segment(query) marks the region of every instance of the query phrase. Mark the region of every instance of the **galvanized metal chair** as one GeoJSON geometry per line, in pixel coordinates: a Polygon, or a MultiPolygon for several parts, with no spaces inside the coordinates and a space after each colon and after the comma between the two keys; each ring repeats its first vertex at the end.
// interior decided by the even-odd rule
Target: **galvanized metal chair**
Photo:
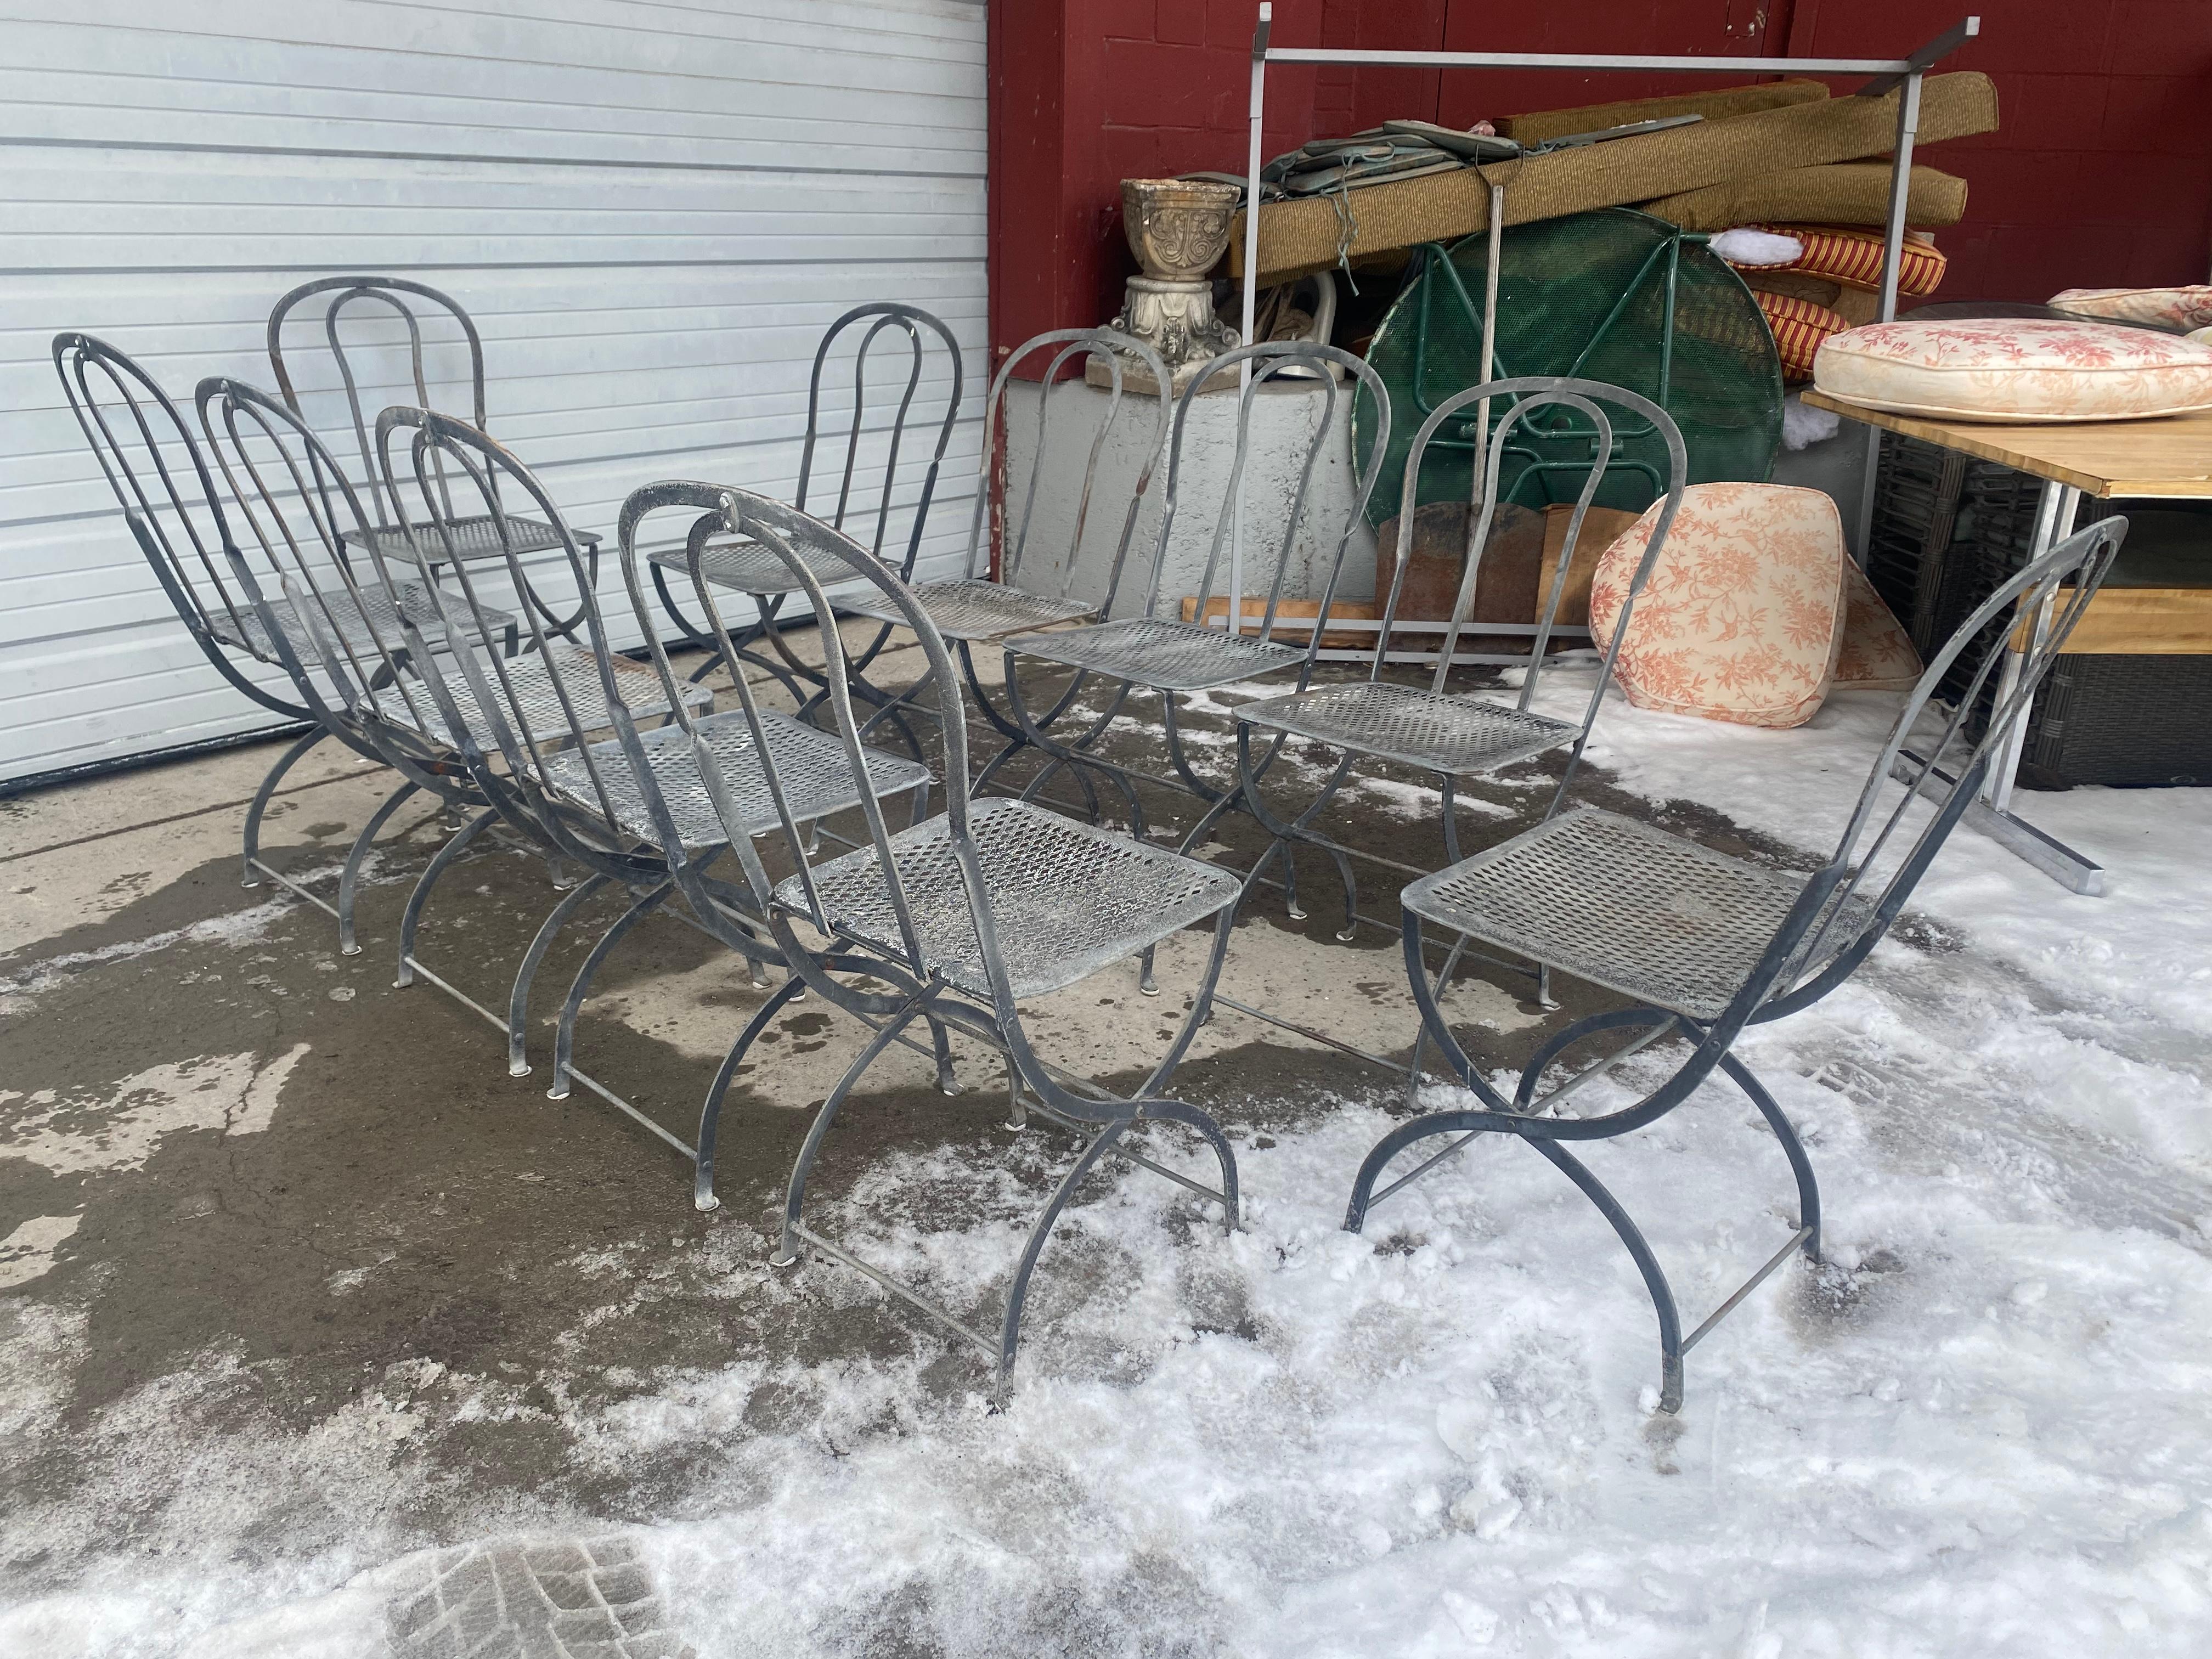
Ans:
{"type": "MultiPolygon", "coordinates": [[[[712,695],[702,686],[665,687],[655,669],[617,654],[590,583],[592,564],[538,478],[512,453],[467,424],[427,410],[394,406],[380,415],[375,441],[380,468],[392,499],[428,504],[459,497],[506,532],[508,501],[555,531],[582,628],[580,638],[556,637],[542,604],[524,612],[528,648],[509,658],[457,647],[447,659],[409,660],[401,686],[372,702],[376,712],[398,723],[406,709],[427,704],[441,711],[445,738],[458,750],[488,805],[446,844],[422,874],[402,916],[398,983],[429,978],[507,1030],[511,1073],[525,1074],[527,1006],[534,975],[559,933],[588,899],[616,883],[638,890],[641,902],[592,955],[564,1008],[561,1048],[564,1060],[590,977],[619,937],[672,893],[665,848],[640,825],[639,811],[667,810],[658,792],[647,792],[641,723],[667,716],[675,707],[708,708],[712,695]],[[428,900],[442,876],[495,822],[556,863],[580,865],[586,877],[549,915],[519,969],[502,1022],[422,964],[415,945],[428,900]]],[[[407,556],[389,565],[421,573],[446,564],[464,616],[483,616],[485,562],[452,560],[441,514],[405,518],[407,556]]],[[[526,533],[516,532],[501,556],[506,580],[526,591],[546,586],[545,570],[525,571],[526,533]]],[[[583,1079],[614,1104],[649,1122],[612,1092],[583,1079]]],[[[560,1094],[574,1067],[562,1067],[560,1094]]]]}
{"type": "MultiPolygon", "coordinates": [[[[407,550],[400,501],[386,485],[374,449],[375,411],[393,402],[434,408],[433,385],[449,384],[453,377],[430,378],[429,354],[466,353],[469,424],[480,431],[489,428],[483,349],[477,326],[456,299],[412,279],[371,274],[323,277],[299,285],[279,299],[266,322],[267,350],[278,391],[295,414],[308,416],[293,369],[301,366],[296,325],[292,361],[284,355],[287,327],[297,309],[302,320],[320,320],[319,349],[327,355],[339,378],[337,386],[308,385],[305,392],[311,401],[341,393],[362,465],[360,490],[373,509],[375,522],[365,529],[349,527],[346,539],[356,547],[375,543],[387,556],[404,556],[407,550]],[[404,379],[392,374],[392,353],[404,351],[404,379]],[[306,302],[328,295],[327,303],[309,308],[306,302]]],[[[439,546],[457,559],[501,559],[503,538],[487,513],[455,516],[450,481],[441,477],[425,510],[436,514],[447,528],[439,546]]],[[[504,536],[526,556],[553,552],[562,547],[562,535],[544,521],[508,514],[504,536]]],[[[589,571],[596,580],[598,535],[568,529],[565,535],[586,550],[589,571]]],[[[581,623],[580,613],[546,617],[550,633],[565,638],[581,623]]]]}
{"type": "MultiPolygon", "coordinates": [[[[719,805],[751,880],[769,896],[769,921],[798,978],[769,1000],[732,1051],[702,1128],[699,1203],[712,1206],[710,1153],[720,1093],[749,1047],[801,984],[874,1027],[872,1036],[823,1103],[793,1170],[776,1263],[794,1264],[804,1244],[855,1268],[982,1351],[1004,1380],[1014,1363],[1027,1287],[1053,1226],[1091,1168],[1115,1151],[1224,1206],[1227,1224],[1237,1224],[1237,1188],[1233,1152],[1209,1115],[1159,1093],[1204,1020],[1226,948],[1238,882],[1206,865],[1010,799],[970,800],[965,715],[953,660],[927,608],[882,560],[849,543],[842,559],[890,601],[924,651],[935,693],[946,811],[894,835],[873,796],[859,801],[866,836],[855,850],[820,860],[812,854],[802,784],[773,746],[766,718],[745,686],[738,689],[757,751],[765,757],[783,851],[794,872],[770,884],[733,799],[719,805]],[[916,1020],[979,1040],[1006,1060],[1012,1125],[1031,1109],[1088,1139],[1030,1233],[994,1335],[975,1331],[957,1316],[808,1226],[803,1209],[810,1177],[826,1139],[866,1073],[916,1020]],[[1044,1060],[1030,1044],[1020,1004],[1075,984],[1190,925],[1212,921],[1212,945],[1188,1015],[1144,1084],[1128,1096],[1117,1096],[1044,1060]],[[1180,1122],[1197,1133],[1218,1160],[1221,1185],[1210,1188],[1121,1144],[1134,1129],[1152,1122],[1180,1122]],[[845,983],[840,970],[892,988],[888,996],[845,983]]],[[[720,492],[727,529],[775,554],[820,615],[829,604],[817,556],[796,544],[787,509],[735,488],[720,492]]],[[[824,630],[826,692],[848,764],[856,773],[870,762],[836,630],[824,630]]],[[[696,590],[718,631],[726,632],[701,574],[696,590]]]]}
{"type": "Polygon", "coordinates": [[[1407,887],[1401,895],[1404,960],[1425,1030],[1479,1105],[1425,1115],[1395,1127],[1369,1152],[1353,1184],[1345,1227],[1358,1232],[1374,1206],[1483,1133],[1522,1139],[1580,1188],[1616,1231],[1641,1273],[1657,1314],[1662,1363],[1659,1409],[1672,1413],[1681,1403],[1684,1355],[1796,1251],[1819,1260],[1820,1205],[1811,1164],[1787,1116],[1733,1049],[1743,1030],[1805,1010],[1844,983],[1887,932],[1988,775],[1993,760],[2109,570],[2126,526],[2116,517],[2079,532],[2002,585],[1931,659],[1881,750],[1830,859],[1810,875],[1752,863],[1615,813],[1578,808],[1407,887]],[[1649,1243],[1617,1199],[1568,1148],[1645,1129],[1683,1103],[1717,1070],[1751,1101],[1778,1139],[1798,1186],[1799,1224],[1780,1249],[1686,1338],[1670,1285],[1649,1243]],[[1432,994],[1421,950],[1425,925],[1480,939],[1626,995],[1632,1005],[1579,1019],[1546,1042],[1527,1064],[1509,1098],[1462,1045],[1432,994]],[[1587,1117],[1559,1115],[1568,1097],[1622,1060],[1679,1037],[1668,1076],[1632,1104],[1587,1117]],[[1571,1047],[1594,1036],[1634,1030],[1640,1034],[1615,1052],[1548,1086],[1546,1073],[1571,1047]],[[1408,1148],[1442,1135],[1452,1144],[1378,1190],[1389,1166],[1408,1148]],[[1922,729],[1944,678],[1962,663],[1966,688],[1929,733],[1922,729]],[[1993,679],[2016,638],[2023,651],[1984,720],[1993,679]],[[1923,759],[1908,758],[1906,744],[1933,736],[1923,759]],[[1905,787],[1893,805],[1882,804],[1893,773],[1905,787]]]}
{"type": "Polygon", "coordinates": [[[1341,845],[1314,826],[1364,758],[1417,768],[1437,778],[1446,858],[1459,862],[1456,784],[1564,747],[1568,757],[1547,818],[1563,803],[1600,712],[1634,604],[1656,561],[1686,486],[1687,455],[1680,434],[1664,410],[1638,394],[1601,383],[1559,376],[1499,380],[1468,387],[1440,403],[1419,429],[1407,457],[1398,522],[1401,543],[1366,681],[1310,689],[1245,705],[1236,710],[1241,789],[1216,805],[1210,817],[1237,805],[1251,813],[1274,838],[1252,872],[1256,882],[1279,854],[1288,860],[1295,845],[1311,845],[1332,857],[1345,886],[1345,919],[1339,939],[1352,939],[1359,912],[1352,858],[1367,858],[1417,878],[1430,872],[1341,845]],[[1476,693],[1447,690],[1460,641],[1469,622],[1498,502],[1500,469],[1516,429],[1547,408],[1573,410],[1594,427],[1593,456],[1550,576],[1517,697],[1510,707],[1476,693]],[[1642,417],[1664,445],[1670,472],[1658,489],[1660,516],[1630,585],[1622,615],[1578,722],[1536,712],[1532,706],[1548,659],[1553,632],[1585,515],[1615,459],[1608,404],[1642,417]],[[1469,515],[1472,527],[1463,572],[1431,684],[1426,689],[1382,679],[1407,572],[1422,465],[1438,432],[1472,405],[1486,412],[1493,399],[1512,403],[1488,439],[1486,467],[1469,515]],[[1340,761],[1310,802],[1293,813],[1271,808],[1261,789],[1250,755],[1253,730],[1325,744],[1341,752],[1340,761]]]}
{"type": "MultiPolygon", "coordinates": [[[[1004,361],[988,392],[963,576],[916,585],[913,595],[954,649],[975,703],[1006,744],[975,776],[978,791],[1028,743],[1013,714],[997,709],[974,665],[973,647],[1009,635],[1109,617],[1119,596],[1135,525],[1166,442],[1174,410],[1165,365],[1149,344],[1109,328],[1051,330],[1022,343],[1004,361]],[[1036,380],[1030,459],[1018,490],[1001,462],[1014,437],[1006,404],[1018,371],[1051,353],[1036,380]],[[1157,398],[1124,397],[1128,359],[1143,363],[1154,376],[1157,398]],[[1107,378],[1105,407],[1093,416],[1085,372],[1096,362],[1107,378]],[[1110,457],[1110,477],[1127,480],[1127,502],[1113,484],[1109,500],[1097,501],[1102,460],[1110,457]],[[1085,546],[1094,505],[1102,506],[1111,540],[1085,546]],[[1073,495],[1064,537],[1039,526],[1073,495]],[[1084,458],[1079,483],[1066,477],[1071,447],[1084,458]],[[992,541],[994,522],[1003,551],[994,576],[992,541]],[[1095,562],[1111,552],[1102,574],[1095,562]]],[[[886,698],[870,717],[871,727],[915,712],[927,717],[929,683],[926,678],[886,698]]],[[[902,608],[888,596],[865,589],[840,599],[841,609],[896,625],[902,608]]],[[[1048,731],[1073,702],[1080,680],[1036,719],[1048,731]]]]}
{"type": "MultiPolygon", "coordinates": [[[[242,884],[252,889],[269,878],[338,920],[342,950],[353,953],[353,900],[366,851],[404,793],[389,799],[359,832],[347,855],[335,903],[264,861],[258,843],[263,818],[283,779],[315,745],[331,737],[362,756],[399,767],[409,789],[443,786],[378,743],[352,716],[344,690],[325,676],[327,643],[343,648],[367,674],[404,613],[442,644],[444,621],[433,588],[415,581],[386,587],[361,581],[340,544],[316,544],[359,512],[349,492],[321,500],[316,528],[296,546],[276,547],[255,536],[247,544],[262,550],[258,569],[234,538],[224,491],[218,489],[198,438],[149,372],[120,349],[86,334],[65,331],[53,340],[53,361],[73,411],[144,558],[204,659],[230,685],[274,715],[309,727],[274,762],[250,803],[242,830],[242,884]],[[278,671],[281,682],[247,672],[246,663],[278,671]]],[[[513,640],[514,618],[495,610],[483,619],[496,638],[513,640]]]]}
{"type": "Polygon", "coordinates": [[[412,692],[412,664],[446,659],[449,624],[490,629],[507,654],[517,648],[518,618],[487,606],[480,619],[460,614],[428,574],[393,573],[374,543],[349,543],[344,532],[368,524],[362,503],[334,456],[289,409],[258,388],[223,377],[208,377],[195,392],[200,422],[232,503],[229,516],[282,591],[271,599],[257,583],[258,630],[286,662],[298,690],[325,729],[357,752],[379,757],[400,775],[400,781],[356,834],[342,871],[336,908],[342,954],[358,954],[353,914],[362,866],[375,836],[404,804],[421,792],[439,801],[450,818],[485,805],[458,752],[445,739],[437,711],[412,692]]]}
{"type": "MultiPolygon", "coordinates": [[[[941,469],[961,408],[964,368],[958,343],[941,319],[915,306],[879,301],[851,308],[832,323],[817,346],[809,380],[806,422],[793,504],[804,513],[817,495],[817,458],[843,442],[834,507],[815,515],[866,544],[882,558],[903,491],[915,489],[905,544],[896,553],[901,576],[910,576],[921,547],[941,469]],[[834,368],[851,370],[850,414],[842,434],[826,428],[825,385],[834,368]],[[917,481],[900,465],[916,416],[927,442],[933,417],[934,440],[917,481]],[[871,404],[870,353],[884,341],[890,374],[871,404]],[[839,341],[853,330],[862,330],[848,364],[839,353],[839,341]]],[[[732,637],[740,660],[773,674],[808,713],[819,700],[822,677],[783,637],[781,611],[790,598],[778,562],[758,550],[728,543],[708,547],[701,566],[714,586],[757,599],[758,613],[732,637]]],[[[664,611],[692,646],[706,654],[689,677],[702,681],[726,662],[709,623],[693,623],[669,586],[670,578],[689,582],[686,550],[664,546],[648,554],[652,580],[664,611]]],[[[853,659],[865,692],[865,671],[889,639],[887,628],[853,659]]]]}
{"type": "MultiPolygon", "coordinates": [[[[1004,640],[1007,696],[1023,738],[1050,757],[1023,793],[1033,799],[1061,768],[1105,776],[1119,789],[1133,836],[1144,836],[1146,819],[1136,783],[1146,781],[1194,795],[1209,807],[1181,845],[1188,851],[1241,795],[1243,781],[1210,781],[1192,765],[1178,721],[1176,697],[1296,670],[1295,689],[1304,690],[1315,669],[1354,528],[1361,522],[1388,449],[1389,400],[1365,362],[1336,348],[1302,342],[1273,342],[1237,348],[1209,362],[1179,398],[1173,424],[1167,491],[1141,615],[1066,633],[1027,633],[1004,640]],[[1284,594],[1299,538],[1314,532],[1307,516],[1314,476],[1333,434],[1339,369],[1372,394],[1382,428],[1366,462],[1354,475],[1353,497],[1323,565],[1328,572],[1316,615],[1299,645],[1278,637],[1284,594]],[[1162,616],[1165,564],[1177,518],[1189,512],[1187,442],[1192,410],[1210,385],[1249,365],[1249,380],[1237,395],[1237,446],[1221,501],[1211,504],[1213,528],[1191,621],[1162,616]],[[1321,404],[1297,462],[1297,484],[1288,502],[1245,501],[1244,477],[1252,451],[1252,422],[1257,400],[1270,381],[1285,378],[1321,404]],[[1103,712],[1079,735],[1055,738],[1027,708],[1016,665],[1023,656],[1075,669],[1079,683],[1061,696],[1064,708],[1091,676],[1117,686],[1103,712]],[[1158,695],[1170,776],[1132,768],[1105,757],[1099,747],[1137,690],[1158,695]],[[1218,581],[1237,589],[1248,571],[1268,571],[1268,589],[1255,634],[1241,632],[1245,595],[1230,592],[1231,630],[1207,622],[1218,581]]],[[[1248,769],[1256,776],[1266,770],[1282,744],[1279,737],[1267,756],[1248,769]]],[[[1150,957],[1142,962],[1139,988],[1152,993],[1150,957]]]]}

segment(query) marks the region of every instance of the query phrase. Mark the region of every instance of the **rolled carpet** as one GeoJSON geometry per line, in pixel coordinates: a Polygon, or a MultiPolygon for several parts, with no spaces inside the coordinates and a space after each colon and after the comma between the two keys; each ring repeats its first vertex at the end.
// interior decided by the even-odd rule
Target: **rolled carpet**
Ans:
{"type": "MultiPolygon", "coordinates": [[[[1747,224],[1777,222],[1880,227],[1887,225],[1891,171],[1885,162],[1846,162],[1753,173],[1646,202],[1640,210],[1690,231],[1710,232],[1747,224]]],[[[1925,229],[1953,226],[1964,220],[1967,199],[1966,181],[1929,167],[1914,166],[1908,191],[1906,217],[1909,227],[1925,229]]]]}
{"type": "MultiPolygon", "coordinates": [[[[1462,235],[1486,228],[1491,184],[1504,186],[1505,223],[1513,225],[1655,198],[1765,174],[1776,169],[1851,161],[1885,152],[1895,141],[1898,94],[1873,98],[1830,98],[1479,167],[1470,167],[1352,192],[1349,200],[1308,198],[1263,205],[1259,214],[1259,280],[1271,283],[1365,254],[1462,235]]],[[[1923,82],[1919,141],[1932,143],[1996,130],[2000,112],[1993,82],[1978,71],[1929,76],[1923,82]]],[[[1232,276],[1243,272],[1243,215],[1232,226],[1229,261],[1232,276]]],[[[1826,210],[1814,215],[1762,212],[1743,217],[1800,216],[1846,223],[1826,210]]]]}

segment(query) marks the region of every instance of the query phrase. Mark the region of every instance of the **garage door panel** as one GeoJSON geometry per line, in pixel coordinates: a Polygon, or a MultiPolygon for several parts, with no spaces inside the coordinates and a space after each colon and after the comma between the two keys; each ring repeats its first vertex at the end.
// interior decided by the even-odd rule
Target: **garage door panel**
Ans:
{"type": "MultiPolygon", "coordinates": [[[[985,336],[983,9],[952,0],[677,6],[629,0],[406,4],[377,0],[0,1],[0,780],[265,726],[270,720],[204,663],[129,536],[69,412],[49,356],[58,330],[92,332],[139,358],[181,405],[207,374],[271,384],[263,331],[273,300],[310,276],[362,270],[413,276],[455,295],[483,336],[491,431],[527,459],[574,526],[609,535],[625,494],[656,477],[709,477],[788,500],[796,488],[808,372],[820,331],[854,304],[900,299],[943,316],[960,343],[969,405],[953,434],[921,550],[925,574],[963,567],[977,455],[985,336]]],[[[308,416],[353,471],[361,465],[326,352],[287,353],[308,416]]],[[[363,357],[369,402],[415,398],[397,351],[363,357]]],[[[618,644],[641,641],[613,557],[602,560],[602,595],[618,644]]],[[[899,481],[884,541],[903,552],[920,485],[919,466],[899,481]]],[[[459,369],[432,354],[433,400],[465,410],[459,369]]],[[[880,453],[886,410],[871,408],[863,453],[880,453]]],[[[850,526],[873,539],[873,500],[850,526]]],[[[933,362],[924,398],[945,386],[933,362]]]]}

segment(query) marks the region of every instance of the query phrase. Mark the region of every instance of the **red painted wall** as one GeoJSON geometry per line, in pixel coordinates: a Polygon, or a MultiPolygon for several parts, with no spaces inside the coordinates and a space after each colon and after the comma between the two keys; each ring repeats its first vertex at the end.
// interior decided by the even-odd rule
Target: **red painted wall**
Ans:
{"type": "MultiPolygon", "coordinates": [[[[1989,72],[2000,89],[2001,131],[1936,147],[1925,159],[1969,180],[1970,218],[1938,239],[1953,262],[1945,295],[2039,301],[2062,287],[2206,281],[2212,258],[2212,0],[1580,0],[1575,5],[1504,7],[1479,0],[1276,0],[1276,42],[1377,48],[1877,56],[1905,52],[1972,8],[1984,17],[1984,37],[1946,64],[1989,72]]],[[[1119,179],[1243,165],[1253,0],[1021,0],[991,7],[993,342],[1004,348],[1045,328],[1095,324],[1112,316],[1131,264],[1119,229],[1119,179]]],[[[1266,153],[1404,114],[1463,125],[1485,116],[1726,83],[1711,76],[1586,76],[1557,72],[1319,69],[1276,65],[1269,70],[1266,153]]]]}

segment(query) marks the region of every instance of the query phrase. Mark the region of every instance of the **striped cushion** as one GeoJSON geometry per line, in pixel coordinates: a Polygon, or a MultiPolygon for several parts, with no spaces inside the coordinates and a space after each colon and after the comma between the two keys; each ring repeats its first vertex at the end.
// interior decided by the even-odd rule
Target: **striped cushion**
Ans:
{"type": "Polygon", "coordinates": [[[1752,292],[1774,336],[1784,379],[1795,382],[1812,380],[1814,357],[1823,341],[1851,327],[1848,320],[1833,311],[1808,300],[1755,289],[1752,292]]]}
{"type": "MultiPolygon", "coordinates": [[[[1779,265],[1753,267],[1765,270],[1785,270],[1827,279],[1851,287],[1876,291],[1881,283],[1884,239],[1881,232],[1848,227],[1760,222],[1743,228],[1795,239],[1804,249],[1797,259],[1779,265]]],[[[1933,244],[1907,240],[1902,245],[1899,264],[1899,293],[1917,298],[1934,292],[1945,276],[1948,262],[1933,244]]]]}

